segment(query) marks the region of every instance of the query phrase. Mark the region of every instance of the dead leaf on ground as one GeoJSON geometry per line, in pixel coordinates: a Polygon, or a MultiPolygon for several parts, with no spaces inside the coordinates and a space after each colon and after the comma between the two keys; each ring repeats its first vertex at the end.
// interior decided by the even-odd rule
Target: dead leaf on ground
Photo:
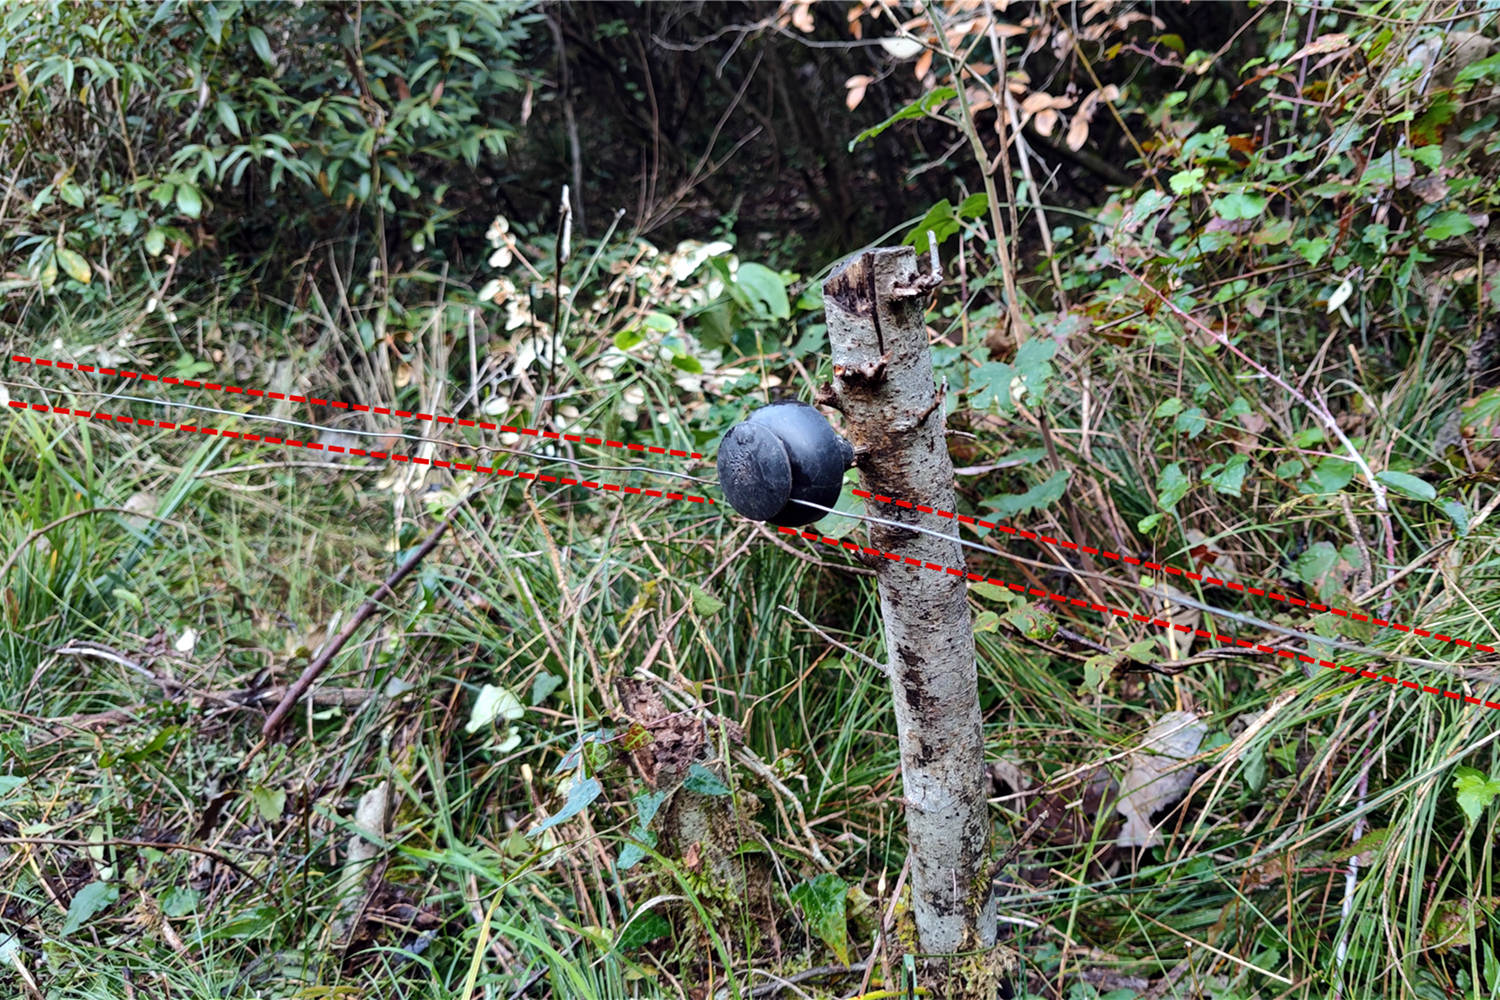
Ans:
{"type": "Polygon", "coordinates": [[[1161,843],[1162,838],[1151,822],[1151,815],[1175,804],[1190,788],[1195,770],[1181,765],[1196,753],[1208,729],[1192,712],[1173,711],[1162,715],[1148,731],[1140,747],[1125,758],[1126,770],[1116,808],[1126,820],[1116,840],[1120,847],[1151,847],[1161,843]]]}

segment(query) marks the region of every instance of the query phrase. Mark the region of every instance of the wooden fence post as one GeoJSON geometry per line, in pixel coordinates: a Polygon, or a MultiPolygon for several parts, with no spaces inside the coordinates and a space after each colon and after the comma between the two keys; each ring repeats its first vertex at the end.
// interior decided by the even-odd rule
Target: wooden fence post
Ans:
{"type": "MultiPolygon", "coordinates": [[[[971,957],[928,972],[944,981],[943,996],[994,1000],[1009,972],[995,955],[997,916],[988,867],[992,829],[985,795],[983,740],[972,624],[964,577],[926,567],[965,568],[958,543],[905,528],[871,523],[870,546],[900,556],[902,561],[874,557],[902,764],[910,858],[911,905],[921,950],[927,954],[965,952],[971,957]]],[[[922,303],[941,275],[920,273],[911,247],[866,250],[839,265],[822,285],[835,381],[820,390],[818,402],[840,409],[865,491],[947,510],[955,510],[952,463],[946,446],[944,403],[933,374],[922,303]]],[[[926,516],[917,510],[866,500],[869,514],[890,521],[913,523],[926,516]]]]}

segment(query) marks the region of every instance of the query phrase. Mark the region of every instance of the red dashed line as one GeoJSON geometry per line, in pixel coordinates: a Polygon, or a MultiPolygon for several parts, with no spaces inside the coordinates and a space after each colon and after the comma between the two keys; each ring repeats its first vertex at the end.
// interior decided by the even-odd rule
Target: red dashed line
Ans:
{"type": "Polygon", "coordinates": [[[1354,620],[1434,639],[1487,653],[1496,652],[1496,647],[1369,616],[1358,611],[1334,607],[1195,572],[1132,557],[1000,523],[953,513],[855,488],[851,492],[856,496],[923,512],[1069,550],[1074,550],[1163,573],[1272,599],[1317,612],[1327,612],[1354,620]]]}
{"type": "Polygon", "coordinates": [[[258,434],[112,414],[102,412],[43,405],[12,400],[7,403],[11,408],[154,428],[298,448],[451,469],[553,484],[695,503],[714,504],[712,499],[700,496],[526,472],[521,472],[490,466],[338,446],[258,434]]]}
{"type": "Polygon", "coordinates": [[[1393,686],[1406,688],[1500,711],[1500,702],[1484,700],[1458,692],[1439,688],[1364,669],[1341,665],[1292,650],[1244,640],[1233,636],[1190,627],[1147,615],[1064,595],[910,557],[845,540],[787,527],[778,527],[780,533],[929,570],[963,578],[972,582],[981,582],[1058,603],[1105,613],[1136,622],[1195,635],[1199,637],[1330,669],[1367,680],[1377,680],[1393,686]]]}
{"type": "Polygon", "coordinates": [[[27,356],[16,354],[11,356],[12,361],[65,370],[197,388],[261,398],[378,414],[523,435],[684,458],[702,459],[702,453],[604,439],[461,418],[329,400],[313,396],[304,396],[138,372],[27,356]]]}

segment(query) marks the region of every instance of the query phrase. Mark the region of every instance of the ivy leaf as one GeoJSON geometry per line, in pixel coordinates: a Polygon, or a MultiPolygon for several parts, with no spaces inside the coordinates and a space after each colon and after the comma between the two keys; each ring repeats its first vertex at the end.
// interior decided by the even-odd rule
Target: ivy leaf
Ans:
{"type": "Polygon", "coordinates": [[[690,585],[689,589],[694,612],[703,617],[712,616],[725,608],[726,604],[707,591],[694,585],[690,585]]]}
{"type": "Polygon", "coordinates": [[[1179,463],[1173,462],[1162,469],[1158,476],[1156,487],[1158,495],[1157,504],[1163,510],[1171,510],[1189,492],[1192,482],[1179,463]]]}
{"type": "Polygon", "coordinates": [[[1227,221],[1232,221],[1253,219],[1261,215],[1267,204],[1266,196],[1248,193],[1239,192],[1224,195],[1211,201],[1210,207],[1214,214],[1227,221]]]}
{"type": "Polygon", "coordinates": [[[279,820],[283,814],[286,798],[285,790],[269,788],[263,785],[256,785],[251,791],[251,796],[258,812],[266,822],[273,823],[279,820]]]}
{"type": "Polygon", "coordinates": [[[625,951],[640,947],[672,934],[672,926],[669,920],[656,910],[650,910],[638,916],[634,916],[620,932],[615,944],[618,950],[625,951]]]}
{"type": "Polygon", "coordinates": [[[524,709],[515,694],[505,687],[487,684],[483,686],[471,710],[470,719],[465,728],[466,732],[472,734],[488,726],[497,718],[512,721],[519,719],[524,715],[524,709]]]}
{"type": "Polygon", "coordinates": [[[1455,769],[1454,786],[1458,802],[1471,824],[1477,822],[1483,813],[1500,793],[1500,778],[1488,778],[1480,771],[1467,767],[1459,767],[1455,769]]]}
{"type": "Polygon", "coordinates": [[[788,892],[792,902],[800,906],[811,927],[812,932],[832,950],[838,962],[848,965],[849,957],[846,908],[849,885],[836,874],[825,873],[795,886],[788,892]]]}
{"type": "Polygon", "coordinates": [[[969,379],[969,392],[970,404],[974,409],[995,410],[1005,414],[1011,411],[1010,386],[1015,374],[1014,368],[1008,363],[986,362],[971,372],[969,379]]]}
{"type": "Polygon", "coordinates": [[[576,816],[602,793],[602,785],[595,777],[587,777],[576,781],[571,787],[563,807],[531,831],[530,836],[535,836],[552,827],[576,816]]]}
{"type": "Polygon", "coordinates": [[[1204,474],[1204,481],[1211,485],[1215,492],[1236,497],[1240,496],[1248,467],[1249,459],[1248,455],[1239,454],[1232,457],[1224,463],[1211,466],[1204,474]]]}
{"type": "Polygon", "coordinates": [[[628,870],[646,856],[646,847],[654,848],[657,844],[657,835],[649,829],[660,807],[670,794],[669,789],[641,792],[632,798],[637,810],[637,819],[630,833],[630,838],[638,843],[627,843],[621,852],[616,864],[619,870],[628,870]]]}
{"type": "Polygon", "coordinates": [[[531,702],[533,706],[539,705],[564,684],[564,678],[558,675],[547,672],[538,675],[533,682],[531,696],[531,702]]]}
{"type": "Polygon", "coordinates": [[[1203,167],[1189,169],[1173,174],[1169,179],[1169,184],[1174,194],[1184,196],[1203,190],[1206,171],[1203,167]]]}
{"type": "Polygon", "coordinates": [[[1300,488],[1303,493],[1334,493],[1343,489],[1352,480],[1355,470],[1354,464],[1347,460],[1330,456],[1326,456],[1314,467],[1308,479],[1304,481],[1300,488]]]}
{"type": "MultiPolygon", "coordinates": [[[[923,217],[912,229],[903,241],[903,245],[911,245],[920,254],[929,254],[928,235],[930,231],[940,247],[950,237],[961,230],[962,224],[959,218],[955,216],[953,208],[947,199],[942,199],[931,207],[923,217]]],[[[965,199],[959,210],[969,204],[970,199],[965,199]]]]}
{"type": "Polygon", "coordinates": [[[684,781],[683,786],[690,791],[707,796],[721,797],[730,795],[731,791],[715,774],[701,763],[695,763],[690,768],[684,781]]]}

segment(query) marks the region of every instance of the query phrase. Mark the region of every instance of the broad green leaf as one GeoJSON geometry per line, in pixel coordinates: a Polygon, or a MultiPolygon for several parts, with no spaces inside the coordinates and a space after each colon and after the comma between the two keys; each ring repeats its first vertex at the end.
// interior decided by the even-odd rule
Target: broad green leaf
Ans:
{"type": "Polygon", "coordinates": [[[94,917],[115,902],[120,892],[113,884],[95,880],[82,887],[73,897],[70,903],[60,936],[66,938],[77,932],[94,917]]]}
{"type": "Polygon", "coordinates": [[[677,330],[678,322],[674,317],[657,311],[651,311],[646,314],[641,324],[650,330],[661,333],[671,333],[677,330]]]}
{"type": "Polygon", "coordinates": [[[540,704],[565,683],[564,678],[558,675],[547,672],[538,675],[533,682],[531,697],[531,704],[535,706],[540,704]]]}
{"type": "Polygon", "coordinates": [[[985,214],[988,210],[988,195],[984,192],[977,192],[966,197],[957,208],[956,213],[959,218],[968,219],[977,218],[985,214]]]}
{"type": "Polygon", "coordinates": [[[166,891],[162,898],[161,903],[162,912],[167,916],[175,919],[186,916],[194,912],[197,908],[200,897],[200,893],[196,890],[183,886],[173,886],[166,891]]]}
{"type": "Polygon", "coordinates": [[[92,270],[86,259],[80,254],[70,249],[63,247],[59,247],[56,252],[57,262],[67,276],[83,284],[87,284],[91,281],[92,270]]]}
{"type": "Polygon", "coordinates": [[[202,207],[201,195],[195,186],[185,183],[179,183],[176,189],[176,205],[180,212],[190,218],[196,219],[201,215],[202,207]]]}
{"type": "Polygon", "coordinates": [[[1326,238],[1319,237],[1310,239],[1304,238],[1298,239],[1292,242],[1291,249],[1298,254],[1310,265],[1316,265],[1326,254],[1331,246],[1331,241],[1326,238]]]}
{"type": "Polygon", "coordinates": [[[652,831],[633,828],[630,834],[631,839],[640,843],[627,842],[623,845],[616,862],[617,870],[626,871],[632,868],[642,860],[647,854],[647,848],[655,848],[658,843],[658,835],[652,831]]]}
{"type": "Polygon", "coordinates": [[[735,276],[735,284],[770,318],[785,319],[790,317],[790,304],[786,294],[785,284],[778,273],[763,265],[751,262],[740,264],[735,276]]]}
{"type": "Polygon", "coordinates": [[[164,251],[166,234],[160,227],[154,227],[149,230],[144,239],[144,247],[151,256],[158,256],[164,251]]]}
{"type": "Polygon", "coordinates": [[[946,199],[942,199],[930,207],[926,214],[913,227],[903,241],[903,244],[912,246],[920,254],[929,254],[928,237],[929,231],[940,247],[949,237],[962,230],[962,223],[954,213],[951,203],[946,199]]]}
{"type": "Polygon", "coordinates": [[[1169,184],[1174,194],[1181,196],[1188,195],[1203,190],[1206,171],[1200,167],[1177,172],[1169,178],[1169,184]]]}
{"type": "Polygon", "coordinates": [[[1385,470],[1376,474],[1376,479],[1393,490],[1410,498],[1425,501],[1436,500],[1436,489],[1420,478],[1404,473],[1391,470],[1385,470]]]}
{"type": "Polygon", "coordinates": [[[1319,540],[1299,554],[1294,564],[1294,569],[1300,581],[1321,591],[1324,582],[1339,564],[1339,551],[1329,542],[1319,540]]]}
{"type": "Polygon", "coordinates": [[[1446,239],[1467,234],[1476,228],[1465,212],[1453,210],[1438,213],[1428,220],[1422,231],[1423,238],[1434,241],[1446,239]]]}
{"type": "Polygon", "coordinates": [[[1187,434],[1190,439],[1196,439],[1206,428],[1207,422],[1205,414],[1201,407],[1192,407],[1179,414],[1174,424],[1175,428],[1178,432],[1187,434]]]}
{"type": "Polygon", "coordinates": [[[653,790],[639,793],[632,798],[637,811],[637,821],[643,830],[649,828],[661,806],[669,795],[669,790],[653,790]]]}
{"type": "Polygon", "coordinates": [[[1161,418],[1174,417],[1184,409],[1184,403],[1182,399],[1174,396],[1159,403],[1154,412],[1155,418],[1161,418]]]}
{"type": "Polygon", "coordinates": [[[1123,651],[1114,650],[1089,657],[1084,664],[1084,678],[1079,687],[1079,693],[1098,694],[1103,692],[1114,671],[1124,660],[1123,651]]]}
{"type": "Polygon", "coordinates": [[[689,770],[682,786],[689,790],[702,795],[718,797],[731,795],[731,791],[716,774],[700,763],[694,763],[689,770]]]}
{"type": "Polygon", "coordinates": [[[226,99],[221,97],[217,101],[215,107],[216,114],[221,124],[237,139],[241,134],[239,124],[233,108],[226,99]]]}
{"type": "Polygon", "coordinates": [[[970,592],[990,600],[997,600],[1008,604],[1011,599],[1011,593],[1008,589],[986,582],[975,582],[970,585],[970,592]]]}
{"type": "Polygon", "coordinates": [[[1500,51],[1487,57],[1468,64],[1454,76],[1454,89],[1463,90],[1469,85],[1484,79],[1500,77],[1500,51]]]}
{"type": "Polygon", "coordinates": [[[1467,508],[1460,501],[1450,498],[1443,498],[1438,500],[1437,505],[1452,521],[1460,538],[1468,535],[1470,519],[1467,508]]]}
{"type": "Polygon", "coordinates": [[[1355,466],[1351,461],[1331,456],[1324,456],[1313,469],[1310,476],[1301,486],[1302,493],[1335,493],[1347,486],[1354,476],[1355,466]]]}
{"type": "Polygon", "coordinates": [[[1056,617],[1037,603],[1029,603],[1009,610],[1001,616],[1002,621],[1029,639],[1038,640],[1047,640],[1054,636],[1058,627],[1056,617]]]}
{"type": "Polygon", "coordinates": [[[85,201],[85,193],[82,187],[73,181],[65,181],[59,187],[59,197],[67,204],[76,208],[83,208],[85,201]]]}
{"type": "Polygon", "coordinates": [[[983,505],[996,510],[1001,516],[1009,517],[1046,507],[1060,498],[1066,489],[1071,470],[1064,469],[1055,473],[1044,482],[1035,486],[1020,494],[1004,495],[983,500],[983,505]]]}
{"type": "Polygon", "coordinates": [[[634,949],[668,936],[672,933],[672,924],[659,910],[652,909],[633,917],[621,930],[615,942],[616,949],[623,951],[634,949]]]}
{"type": "Polygon", "coordinates": [[[849,960],[846,911],[849,885],[834,873],[825,873],[795,886],[788,892],[792,902],[800,906],[815,936],[829,946],[838,962],[847,964],[849,960]]]}
{"type": "Polygon", "coordinates": [[[865,501],[854,494],[850,488],[858,485],[858,469],[846,470],[844,481],[844,487],[833,507],[837,514],[830,514],[823,518],[820,525],[820,531],[828,537],[841,539],[859,525],[858,515],[864,513],[865,501]]]}
{"type": "Polygon", "coordinates": [[[270,47],[268,38],[264,30],[257,26],[252,25],[246,30],[253,49],[257,56],[268,66],[275,66],[275,60],[270,47]]]}

